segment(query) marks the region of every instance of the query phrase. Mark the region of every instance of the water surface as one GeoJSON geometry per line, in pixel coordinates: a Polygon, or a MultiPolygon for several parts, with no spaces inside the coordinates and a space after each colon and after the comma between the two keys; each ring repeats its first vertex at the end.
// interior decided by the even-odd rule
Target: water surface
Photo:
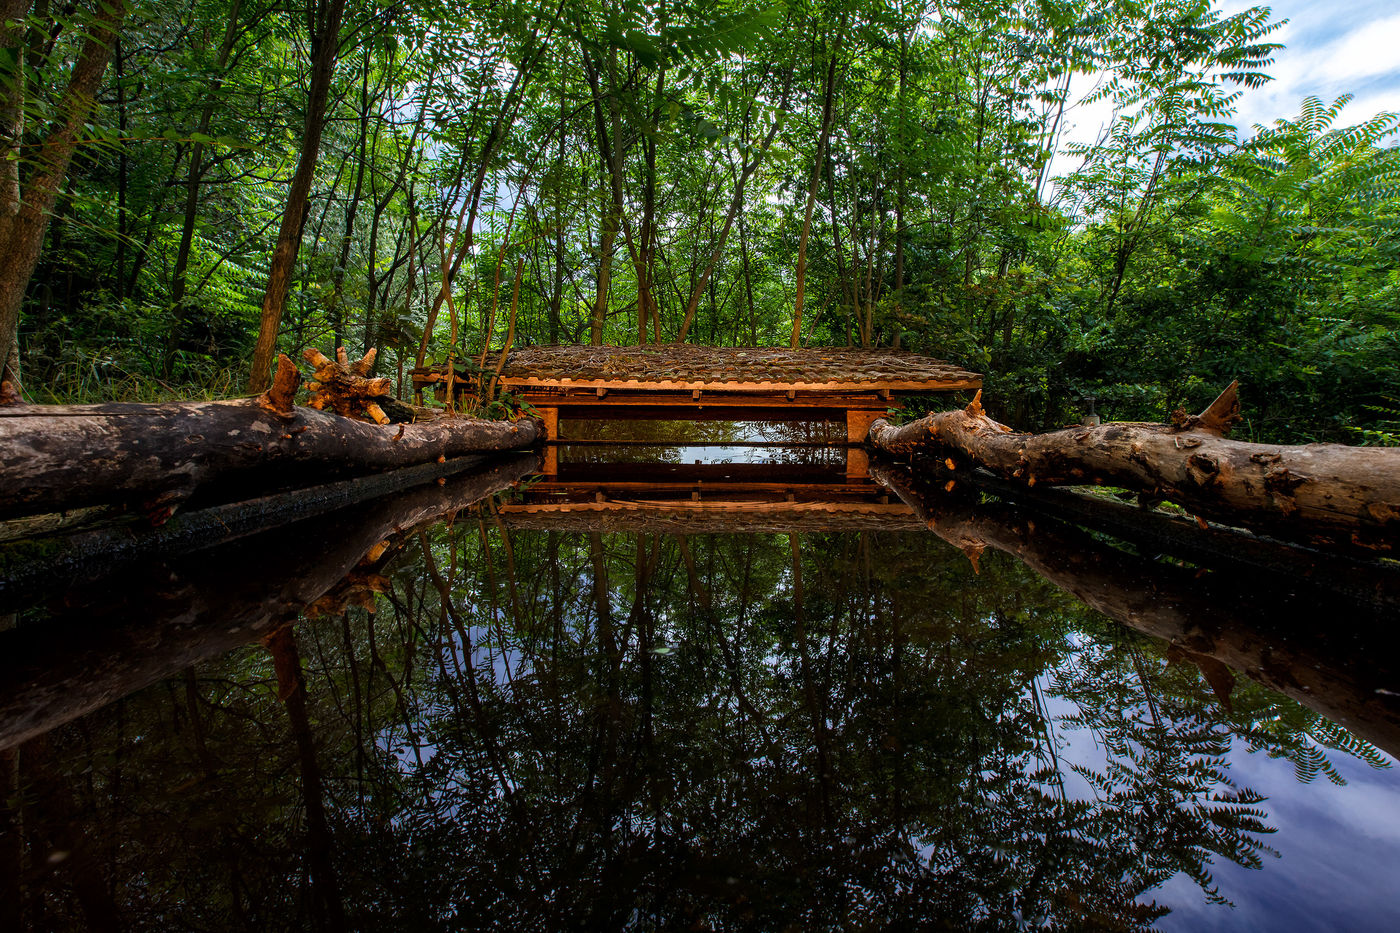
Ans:
{"type": "Polygon", "coordinates": [[[1309,576],[1177,554],[963,490],[849,480],[827,460],[794,459],[768,476],[660,473],[590,455],[510,489],[528,468],[456,476],[232,541],[4,593],[11,631],[0,632],[0,743],[4,751],[3,927],[19,929],[988,929],[1395,929],[1400,920],[1391,874],[1400,860],[1400,734],[1387,575],[1327,564],[1309,576]]]}

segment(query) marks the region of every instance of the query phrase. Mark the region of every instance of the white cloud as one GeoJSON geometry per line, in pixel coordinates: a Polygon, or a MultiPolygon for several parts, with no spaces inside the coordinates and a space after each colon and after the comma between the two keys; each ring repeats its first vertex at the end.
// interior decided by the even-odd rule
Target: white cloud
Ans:
{"type": "MultiPolygon", "coordinates": [[[[1224,0],[1217,5],[1227,16],[1260,4],[1272,7],[1275,21],[1289,20],[1268,39],[1286,45],[1275,54],[1275,63],[1265,71],[1274,79],[1259,89],[1242,88],[1235,122],[1243,136],[1251,135],[1253,125],[1271,126],[1276,119],[1297,117],[1305,97],[1316,96],[1327,105],[1343,94],[1354,94],[1354,99],[1342,113],[1341,125],[1357,124],[1383,111],[1400,111],[1400,13],[1393,12],[1394,0],[1347,0],[1341,3],[1320,3],[1315,0],[1277,0],[1263,4],[1224,0]]],[[[1102,74],[1076,77],[1072,96],[1077,102],[1067,109],[1060,144],[1061,153],[1068,143],[1093,143],[1114,115],[1112,101],[1084,102],[1083,98],[1100,85],[1102,74]]],[[[1050,175],[1057,178],[1077,168],[1077,162],[1061,154],[1053,160],[1050,175]]]]}
{"type": "MultiPolygon", "coordinates": [[[[1400,21],[1390,0],[1353,0],[1347,3],[1318,3],[1313,0],[1281,0],[1270,4],[1276,18],[1290,21],[1270,38],[1287,46],[1276,53],[1275,64],[1266,71],[1274,79],[1262,88],[1244,91],[1239,104],[1238,124],[1243,131],[1256,124],[1270,126],[1276,119],[1297,116],[1304,98],[1314,95],[1327,104],[1343,94],[1354,94],[1356,98],[1343,114],[1343,123],[1358,123],[1383,110],[1400,110],[1400,21]]],[[[1219,5],[1226,14],[1237,12],[1251,5],[1237,0],[1227,0],[1219,5]]]]}

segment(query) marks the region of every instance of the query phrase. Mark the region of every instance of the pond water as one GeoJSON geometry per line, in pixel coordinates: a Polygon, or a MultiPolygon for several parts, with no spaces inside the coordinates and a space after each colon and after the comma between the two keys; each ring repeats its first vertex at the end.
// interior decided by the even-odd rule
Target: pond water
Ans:
{"type": "Polygon", "coordinates": [[[611,460],[598,448],[562,458],[559,476],[526,480],[536,461],[508,460],[222,541],[187,530],[122,554],[68,556],[59,545],[10,550],[0,600],[1,929],[218,929],[745,929],[1377,930],[1399,928],[1400,714],[1392,571],[1230,544],[1089,508],[1083,521],[943,483],[922,486],[895,468],[847,479],[829,455],[779,457],[760,474],[712,463],[700,471],[611,460]]]}

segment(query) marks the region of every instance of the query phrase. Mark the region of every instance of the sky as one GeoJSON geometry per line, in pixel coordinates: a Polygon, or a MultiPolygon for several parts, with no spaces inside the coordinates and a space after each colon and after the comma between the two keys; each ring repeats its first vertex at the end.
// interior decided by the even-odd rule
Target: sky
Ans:
{"type": "MultiPolygon", "coordinates": [[[[1265,71],[1274,79],[1260,89],[1244,89],[1235,122],[1245,136],[1254,124],[1270,125],[1278,118],[1297,116],[1304,98],[1312,94],[1327,104],[1346,92],[1355,97],[1341,114],[1340,125],[1356,125],[1383,111],[1400,112],[1400,4],[1393,0],[1278,0],[1254,3],[1237,0],[1219,0],[1218,7],[1227,15],[1258,5],[1272,8],[1274,20],[1289,21],[1268,38],[1287,46],[1276,53],[1274,65],[1265,71]]],[[[1090,105],[1079,104],[1066,113],[1066,131],[1060,142],[1092,142],[1112,115],[1111,102],[1100,102],[1090,105]]],[[[1094,76],[1079,78],[1072,96],[1080,97],[1093,89],[1094,76]]]]}

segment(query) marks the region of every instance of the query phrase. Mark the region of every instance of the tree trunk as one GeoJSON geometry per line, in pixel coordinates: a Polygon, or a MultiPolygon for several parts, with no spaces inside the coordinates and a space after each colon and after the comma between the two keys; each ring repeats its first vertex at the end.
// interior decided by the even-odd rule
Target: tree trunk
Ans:
{"type": "Polygon", "coordinates": [[[257,398],[224,402],[155,404],[123,403],[83,406],[0,406],[0,518],[117,502],[136,503],[160,519],[192,492],[215,493],[221,489],[258,490],[366,473],[475,453],[528,447],[541,437],[535,421],[499,422],[451,417],[423,424],[374,425],[272,399],[273,392],[257,398]]]}
{"type": "MultiPolygon", "coordinates": [[[[168,379],[172,374],[175,354],[178,350],[186,314],[184,303],[187,286],[187,271],[197,217],[200,188],[206,167],[204,163],[204,144],[196,139],[192,146],[190,168],[186,182],[185,201],[180,240],[171,279],[172,326],[167,339],[167,350],[163,364],[163,372],[168,379]]],[[[219,98],[229,58],[237,38],[242,0],[231,0],[225,31],[217,56],[215,64],[219,72],[210,85],[197,128],[197,133],[207,136],[211,126],[214,109],[219,98]]]]}
{"type": "Polygon", "coordinates": [[[346,0],[317,0],[311,42],[311,77],[302,140],[302,152],[290,186],[278,236],[270,263],[268,283],[263,300],[258,336],[253,355],[248,390],[255,393],[265,390],[270,384],[276,342],[296,260],[323,133],[328,99],[338,53],[340,28],[346,0]]]}
{"type": "Polygon", "coordinates": [[[1173,501],[1199,516],[1283,537],[1319,543],[1342,543],[1380,551],[1394,550],[1400,538],[1400,449],[1351,447],[1329,444],[1286,446],[1231,441],[1222,436],[1240,415],[1234,384],[1199,416],[1174,415],[1173,424],[1123,423],[1074,427],[1041,435],[1019,434],[984,415],[979,395],[966,409],[933,414],[898,428],[881,419],[872,424],[867,441],[876,449],[892,455],[929,454],[980,468],[1027,486],[1096,484],[1124,487],[1151,499],[1173,501]]]}
{"type": "MultiPolygon", "coordinates": [[[[775,120],[772,126],[762,139],[755,154],[743,163],[723,224],[716,239],[707,263],[689,298],[676,343],[684,343],[695,318],[700,302],[721,259],[728,234],[743,203],[746,184],[763,160],[776,137],[780,124],[775,120]]],[[[783,96],[786,101],[786,87],[783,96]]]]}
{"type": "Polygon", "coordinates": [[[833,114],[837,53],[839,48],[845,20],[843,15],[842,24],[829,55],[824,87],[824,99],[821,125],[813,168],[809,180],[802,232],[800,236],[796,264],[796,292],[791,340],[791,348],[799,348],[804,306],[806,272],[807,266],[807,249],[819,187],[825,160],[827,145],[833,114]]]}
{"type": "MultiPolygon", "coordinates": [[[[342,347],[346,341],[347,323],[343,291],[346,272],[353,243],[355,223],[363,197],[370,131],[371,104],[370,93],[371,57],[366,55],[363,62],[357,142],[358,156],[356,160],[354,189],[346,208],[337,262],[332,274],[331,305],[332,333],[332,346],[342,347]]],[[[367,249],[371,254],[375,251],[372,239],[367,249]]]]}
{"type": "MultiPolygon", "coordinates": [[[[95,96],[115,45],[117,34],[129,10],[125,0],[98,5],[91,30],[76,59],[67,87],[54,110],[56,117],[44,138],[31,148],[33,171],[21,187],[17,161],[10,160],[23,135],[24,111],[23,57],[0,70],[0,94],[0,137],[14,141],[0,144],[0,220],[0,328],[0,379],[19,384],[18,322],[29,281],[35,269],[57,193],[64,180],[82,128],[94,108],[95,96]]],[[[22,26],[0,29],[0,49],[17,49],[23,42],[22,26]]],[[[30,4],[21,0],[6,0],[0,11],[7,21],[22,19],[30,4]]]]}
{"type": "Polygon", "coordinates": [[[306,825],[307,860],[312,884],[312,913],[321,917],[319,927],[335,931],[347,928],[338,882],[331,858],[331,839],[327,820],[322,774],[316,757],[315,742],[306,701],[305,678],[292,624],[288,622],[275,629],[262,640],[274,662],[279,697],[288,713],[289,725],[297,750],[306,825]]]}

